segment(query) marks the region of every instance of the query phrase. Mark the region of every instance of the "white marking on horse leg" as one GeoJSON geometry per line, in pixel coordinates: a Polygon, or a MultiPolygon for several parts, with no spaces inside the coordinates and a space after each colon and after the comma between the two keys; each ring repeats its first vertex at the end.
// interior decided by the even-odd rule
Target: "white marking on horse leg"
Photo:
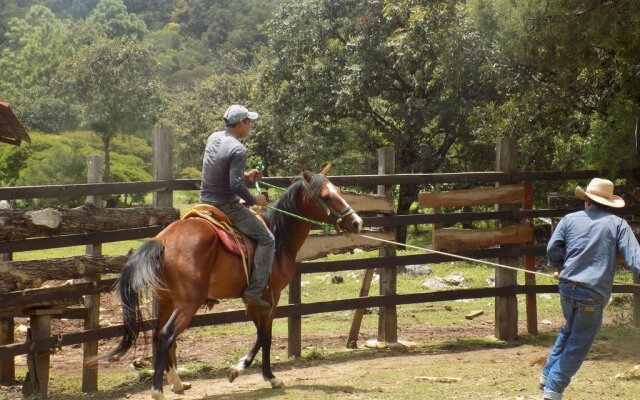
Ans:
{"type": "Polygon", "coordinates": [[[269,379],[270,385],[271,383],[272,388],[280,388],[285,387],[285,386],[284,382],[280,379],[276,377],[269,379]]]}
{"type": "Polygon", "coordinates": [[[182,393],[186,390],[192,387],[190,383],[183,383],[180,379],[176,369],[174,367],[170,367],[169,371],[166,372],[167,381],[171,386],[171,390],[175,393],[182,393]]]}
{"type": "Polygon", "coordinates": [[[230,367],[227,373],[227,375],[229,382],[232,382],[242,374],[245,369],[245,365],[248,361],[248,359],[246,355],[245,357],[241,358],[239,362],[236,366],[232,367],[230,367]]]}
{"type": "Polygon", "coordinates": [[[166,399],[162,392],[157,390],[152,390],[151,393],[151,399],[154,400],[166,400],[166,399]]]}

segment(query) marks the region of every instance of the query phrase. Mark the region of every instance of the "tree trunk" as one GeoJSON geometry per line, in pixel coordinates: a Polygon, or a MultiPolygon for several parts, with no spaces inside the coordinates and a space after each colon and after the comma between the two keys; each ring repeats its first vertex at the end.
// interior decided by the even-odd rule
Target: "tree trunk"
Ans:
{"type": "Polygon", "coordinates": [[[135,228],[160,225],[165,226],[180,218],[179,211],[173,208],[129,208],[117,209],[100,208],[88,203],[80,207],[71,209],[57,209],[49,208],[41,210],[0,210],[0,241],[15,241],[30,238],[94,232],[135,228]]]}
{"type": "Polygon", "coordinates": [[[117,256],[113,257],[103,256],[80,256],[76,257],[25,261],[0,262],[0,293],[4,293],[29,288],[38,287],[46,280],[63,280],[83,278],[90,275],[96,275],[108,273],[119,273],[129,256],[117,256]]]}
{"type": "MultiPolygon", "coordinates": [[[[417,200],[418,188],[414,185],[401,185],[399,191],[397,215],[408,215],[410,210],[411,204],[417,200]]],[[[400,226],[396,228],[396,241],[400,243],[406,243],[407,233],[407,226],[400,226]]]]}
{"type": "Polygon", "coordinates": [[[104,156],[104,167],[103,182],[111,182],[110,175],[110,140],[113,134],[114,133],[102,133],[103,146],[104,156]]]}

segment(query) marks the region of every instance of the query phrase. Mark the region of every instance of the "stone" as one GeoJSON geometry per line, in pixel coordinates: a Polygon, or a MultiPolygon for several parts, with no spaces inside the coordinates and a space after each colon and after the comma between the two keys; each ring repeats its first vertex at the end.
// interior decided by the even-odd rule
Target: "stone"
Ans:
{"type": "Polygon", "coordinates": [[[439,290],[447,288],[447,286],[444,282],[442,278],[436,277],[437,278],[429,279],[425,280],[422,284],[422,286],[428,289],[433,290],[439,290]]]}
{"type": "Polygon", "coordinates": [[[458,272],[455,272],[443,278],[442,279],[444,283],[451,286],[462,287],[466,282],[466,280],[463,274],[458,272]]]}
{"type": "Polygon", "coordinates": [[[432,268],[426,265],[407,265],[405,268],[405,274],[412,277],[424,276],[428,276],[432,274],[433,272],[432,268]]]}

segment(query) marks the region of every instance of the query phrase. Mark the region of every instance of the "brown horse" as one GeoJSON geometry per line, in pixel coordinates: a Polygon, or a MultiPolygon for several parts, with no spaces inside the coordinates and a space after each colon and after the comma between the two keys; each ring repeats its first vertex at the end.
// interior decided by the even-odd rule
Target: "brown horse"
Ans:
{"type": "MultiPolygon", "coordinates": [[[[163,372],[167,372],[167,379],[173,391],[180,392],[189,387],[181,382],[176,371],[176,337],[187,328],[199,308],[209,299],[240,298],[247,283],[241,259],[226,250],[207,221],[196,218],[175,221],[153,239],[146,242],[131,255],[122,272],[118,285],[118,291],[121,301],[125,333],[117,348],[101,358],[112,358],[121,356],[132,346],[141,328],[140,296],[150,289],[157,293],[158,321],[153,338],[156,358],[153,378],[152,399],[165,399],[162,390],[163,372]]],[[[319,175],[306,172],[288,188],[275,204],[276,208],[330,224],[357,234],[362,228],[362,220],[351,208],[340,194],[340,190],[327,179],[328,166],[319,175]]],[[[264,294],[265,299],[272,300],[275,306],[296,270],[296,256],[311,228],[310,223],[270,209],[265,218],[276,239],[276,251],[269,285],[264,294]]],[[[270,359],[274,308],[264,315],[255,307],[248,306],[247,311],[257,329],[257,340],[250,352],[234,367],[229,370],[228,377],[231,382],[251,365],[258,351],[262,348],[262,372],[273,388],[284,386],[283,382],[272,374],[270,359]]]]}

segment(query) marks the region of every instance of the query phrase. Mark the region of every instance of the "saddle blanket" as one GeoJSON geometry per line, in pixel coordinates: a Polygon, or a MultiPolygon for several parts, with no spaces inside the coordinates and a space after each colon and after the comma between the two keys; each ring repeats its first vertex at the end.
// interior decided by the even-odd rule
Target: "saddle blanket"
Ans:
{"type": "Polygon", "coordinates": [[[231,222],[227,215],[217,208],[211,205],[203,204],[199,204],[182,217],[182,219],[193,218],[200,218],[204,219],[210,223],[225,248],[230,252],[238,256],[242,256],[241,251],[245,259],[249,259],[253,252],[253,242],[233,227],[231,222]]]}

